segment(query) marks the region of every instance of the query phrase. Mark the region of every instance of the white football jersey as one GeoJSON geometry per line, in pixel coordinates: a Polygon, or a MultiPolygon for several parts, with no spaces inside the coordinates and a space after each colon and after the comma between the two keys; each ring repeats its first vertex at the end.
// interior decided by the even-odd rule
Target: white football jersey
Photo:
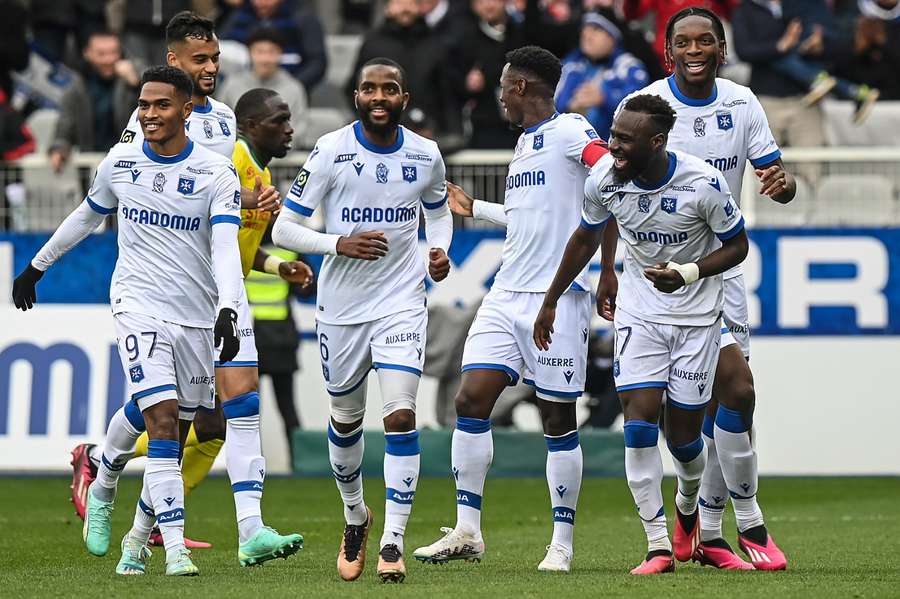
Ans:
{"type": "Polygon", "coordinates": [[[436,143],[400,126],[396,143],[389,147],[376,146],[365,138],[361,124],[357,121],[320,138],[292,185],[283,206],[305,216],[311,216],[318,206],[322,205],[326,233],[349,236],[369,231],[382,231],[389,242],[387,255],[375,261],[360,260],[337,255],[326,255],[317,286],[317,319],[329,324],[354,324],[368,322],[409,309],[423,309],[425,305],[425,262],[418,249],[419,204],[428,209],[440,208],[446,201],[445,165],[436,143]]]}
{"type": "MultiPolygon", "coordinates": [[[[225,104],[207,96],[207,104],[203,107],[195,105],[186,122],[186,129],[191,139],[216,153],[231,159],[236,141],[237,131],[236,118],[232,109],[225,104]]],[[[138,112],[136,108],[130,117],[127,125],[120,138],[120,143],[135,143],[140,147],[144,140],[143,132],[137,117],[138,112]]]]}
{"type": "Polygon", "coordinates": [[[86,200],[96,212],[118,215],[118,257],[111,282],[110,300],[113,313],[135,312],[185,326],[211,328],[214,323],[218,294],[211,263],[211,227],[220,222],[240,225],[240,190],[236,173],[230,160],[189,140],[187,147],[178,156],[166,157],[156,154],[147,143],[118,143],[100,163],[86,200]]]}
{"type": "MultiPolygon", "coordinates": [[[[580,160],[585,146],[599,138],[592,126],[580,114],[557,113],[547,120],[524,130],[520,136],[506,176],[504,209],[508,219],[500,269],[492,286],[503,290],[521,292],[546,292],[552,282],[570,236],[579,225],[585,180],[590,169],[580,160]]],[[[585,269],[575,279],[573,287],[585,290],[590,289],[585,269]]]]}
{"type": "Polygon", "coordinates": [[[669,169],[665,178],[648,188],[634,180],[623,182],[615,180],[612,155],[606,155],[593,167],[586,183],[582,226],[593,229],[614,215],[626,247],[623,275],[616,302],[617,309],[650,322],[688,326],[708,326],[719,320],[723,306],[723,275],[703,278],[672,293],[659,292],[643,274],[645,268],[672,261],[682,264],[698,261],[720,247],[720,240],[726,240],[740,233],[744,226],[744,220],[720,172],[700,159],[679,151],[669,151],[669,169]]]}

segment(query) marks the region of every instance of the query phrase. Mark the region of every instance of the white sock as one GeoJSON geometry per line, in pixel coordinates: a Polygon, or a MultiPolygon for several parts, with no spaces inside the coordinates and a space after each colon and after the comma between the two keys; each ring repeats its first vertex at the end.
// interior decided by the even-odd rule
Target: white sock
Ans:
{"type": "Polygon", "coordinates": [[[733,504],[738,527],[741,532],[764,524],[763,516],[756,497],[758,486],[757,455],[751,443],[750,433],[751,423],[740,413],[720,405],[716,414],[715,438],[723,474],[733,504]]]}
{"type": "Polygon", "coordinates": [[[457,491],[457,518],[456,528],[481,538],[481,515],[483,490],[485,479],[493,458],[493,445],[490,420],[464,417],[457,417],[457,427],[453,432],[451,444],[451,464],[457,491]]]}
{"type": "Polygon", "coordinates": [[[157,520],[164,542],[167,558],[175,551],[184,548],[184,487],[179,462],[180,446],[177,440],[150,439],[148,445],[148,458],[144,476],[157,520]]]}
{"type": "Polygon", "coordinates": [[[266,464],[261,452],[259,406],[258,392],[253,391],[223,402],[223,411],[226,421],[226,434],[225,449],[227,470],[233,491],[239,535],[239,542],[244,543],[258,531],[263,525],[261,510],[266,464]]]}
{"type": "Polygon", "coordinates": [[[386,443],[384,461],[384,477],[386,489],[385,516],[384,530],[380,545],[395,544],[402,553],[405,530],[411,511],[419,475],[420,459],[419,434],[416,430],[404,433],[385,433],[386,443]]]}
{"type": "Polygon", "coordinates": [[[583,459],[577,431],[572,431],[561,436],[553,437],[545,435],[548,451],[546,467],[546,473],[550,494],[553,517],[553,531],[551,544],[562,546],[572,552],[576,508],[582,479],[583,459]]]}
{"type": "Polygon", "coordinates": [[[671,551],[671,544],[668,537],[661,487],[663,472],[661,456],[657,445],[659,432],[657,424],[636,420],[628,420],[624,424],[625,444],[625,461],[626,477],[648,540],[648,551],[661,550],[671,551]]]}
{"type": "Polygon", "coordinates": [[[677,476],[678,486],[675,501],[677,508],[682,514],[689,515],[696,513],[699,497],[699,492],[701,481],[707,458],[707,453],[702,437],[698,436],[693,442],[679,446],[668,446],[674,458],[674,468],[677,476]]]}
{"type": "Polygon", "coordinates": [[[329,422],[327,434],[328,438],[329,456],[333,472],[344,506],[344,516],[347,524],[362,525],[366,523],[368,517],[363,497],[363,480],[361,469],[364,451],[364,442],[362,426],[347,434],[337,433],[329,422]]]}
{"type": "Polygon", "coordinates": [[[728,496],[728,492],[719,462],[717,449],[714,437],[714,419],[706,414],[703,425],[703,437],[707,450],[707,462],[701,481],[699,505],[700,527],[700,541],[710,541],[716,539],[723,538],[722,527],[722,520],[726,503],[728,496]]]}
{"type": "Polygon", "coordinates": [[[156,522],[156,518],[151,497],[145,475],[140,497],[137,503],[133,525],[129,533],[129,537],[142,545],[146,545],[148,541],[152,529],[156,522]]]}
{"type": "Polygon", "coordinates": [[[118,480],[121,473],[128,461],[134,454],[136,441],[145,428],[140,410],[134,402],[130,401],[115,412],[108,425],[106,440],[98,467],[96,482],[92,491],[97,498],[107,502],[114,501],[118,480]]]}

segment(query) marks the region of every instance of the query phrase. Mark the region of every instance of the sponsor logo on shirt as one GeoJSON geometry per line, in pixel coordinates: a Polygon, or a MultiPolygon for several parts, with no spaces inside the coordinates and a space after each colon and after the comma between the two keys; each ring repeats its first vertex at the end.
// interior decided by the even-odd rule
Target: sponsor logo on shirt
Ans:
{"type": "Polygon", "coordinates": [[[359,223],[364,222],[403,222],[413,220],[418,218],[418,211],[417,207],[380,208],[378,207],[352,208],[346,207],[341,210],[341,220],[344,222],[359,223]]]}
{"type": "Polygon", "coordinates": [[[418,332],[402,332],[404,333],[386,335],[385,340],[385,344],[388,345],[403,343],[407,343],[413,341],[419,343],[421,342],[421,334],[418,332]]]}
{"type": "Polygon", "coordinates": [[[200,224],[200,217],[192,217],[176,214],[165,213],[152,210],[133,208],[123,205],[120,212],[123,219],[139,224],[143,224],[176,230],[193,231],[199,230],[200,224]]]}
{"type": "Polygon", "coordinates": [[[538,355],[538,364],[540,365],[552,367],[573,368],[575,367],[575,362],[574,358],[558,358],[542,355],[538,355]]]}
{"type": "Polygon", "coordinates": [[[345,162],[353,161],[356,157],[356,153],[347,153],[345,154],[338,154],[334,160],[334,164],[339,164],[345,162]]]}
{"type": "Polygon", "coordinates": [[[190,378],[189,384],[206,385],[210,385],[214,384],[215,380],[215,376],[203,375],[195,375],[190,378]]]}
{"type": "Polygon", "coordinates": [[[738,165],[738,157],[736,155],[726,158],[709,158],[705,159],[706,162],[722,172],[736,168],[738,165]]]}
{"type": "Polygon", "coordinates": [[[135,161],[120,160],[114,163],[114,168],[120,168],[129,169],[133,168],[136,163],[135,161]]]}
{"type": "Polygon", "coordinates": [[[546,184],[546,178],[544,170],[535,170],[533,171],[528,171],[507,176],[506,181],[506,190],[510,190],[530,186],[542,186],[546,184]]]}
{"type": "Polygon", "coordinates": [[[686,242],[688,239],[688,232],[670,232],[670,233],[658,231],[636,231],[629,229],[624,229],[637,241],[647,241],[661,245],[666,245],[686,242]]]}
{"type": "Polygon", "coordinates": [[[191,166],[187,166],[186,169],[189,172],[194,174],[209,175],[214,174],[212,170],[207,169],[195,168],[191,166]]]}
{"type": "Polygon", "coordinates": [[[710,372],[689,371],[675,367],[672,370],[673,375],[684,380],[695,381],[707,381],[710,372]]]}
{"type": "Polygon", "coordinates": [[[427,154],[415,153],[411,153],[407,152],[404,157],[408,160],[424,161],[429,163],[433,161],[432,157],[427,154]]]}

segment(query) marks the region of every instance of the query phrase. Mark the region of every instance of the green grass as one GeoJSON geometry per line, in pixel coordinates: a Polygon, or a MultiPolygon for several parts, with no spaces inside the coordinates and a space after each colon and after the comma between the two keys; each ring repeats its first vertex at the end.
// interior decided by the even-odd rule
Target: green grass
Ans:
{"type": "MultiPolygon", "coordinates": [[[[550,536],[548,491],[540,479],[489,479],[485,495],[484,529],[487,546],[486,560],[480,564],[453,563],[441,567],[409,561],[407,581],[402,586],[383,586],[375,577],[375,561],[383,511],[381,480],[366,481],[367,502],[376,510],[376,529],[369,541],[370,559],[364,577],[352,584],[339,581],[334,564],[342,527],[342,514],[333,481],[322,479],[269,479],[263,506],[267,522],[283,532],[303,532],[306,548],[288,561],[276,560],[258,568],[239,568],[236,558],[236,537],[232,499],[225,478],[210,478],[188,501],[188,534],[213,542],[215,549],[193,553],[202,575],[193,579],[169,579],[163,576],[164,554],[155,549],[148,576],[124,578],[114,575],[120,537],[129,526],[139,489],[138,478],[123,479],[114,516],[114,543],[104,559],[88,556],[81,539],[81,524],[67,500],[67,478],[1,478],[0,483],[0,597],[146,597],[270,599],[276,597],[347,597],[351,596],[442,597],[523,596],[546,597],[759,597],[900,597],[900,479],[841,478],[837,479],[770,479],[763,481],[761,497],[770,528],[789,558],[788,572],[720,572],[693,564],[680,565],[674,575],[632,578],[627,571],[641,560],[646,545],[625,481],[617,479],[586,480],[579,499],[574,570],[570,575],[547,575],[535,570],[550,536]]],[[[407,539],[407,551],[437,539],[440,527],[454,522],[454,495],[451,480],[427,479],[420,482],[407,539]]],[[[730,515],[726,521],[729,540],[734,541],[734,525],[730,515]]],[[[671,481],[667,481],[666,498],[671,497],[671,481]]]]}

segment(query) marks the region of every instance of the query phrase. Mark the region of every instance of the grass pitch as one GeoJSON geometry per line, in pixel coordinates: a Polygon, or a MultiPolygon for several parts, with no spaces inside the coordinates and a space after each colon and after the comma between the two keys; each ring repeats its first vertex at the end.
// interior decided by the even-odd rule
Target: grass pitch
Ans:
{"type": "MultiPolygon", "coordinates": [[[[452,563],[441,567],[408,560],[408,577],[403,585],[382,585],[375,574],[384,492],[379,479],[366,481],[366,500],[376,513],[376,526],[369,540],[369,559],[364,576],[354,583],[343,583],[336,574],[335,557],[343,525],[338,493],[331,479],[267,479],[263,510],[267,523],[284,532],[302,532],[306,549],[289,559],[272,561],[258,568],[239,568],[236,556],[237,544],[232,498],[226,478],[210,478],[187,500],[188,535],[213,542],[214,549],[193,552],[201,577],[173,579],[164,577],[164,552],[156,548],[146,577],[122,577],[113,574],[119,556],[118,541],[129,526],[141,483],[138,478],[123,478],[117,502],[110,553],[102,559],[88,555],[81,540],[81,523],[68,503],[68,478],[1,478],[0,483],[0,597],[50,597],[238,598],[387,596],[394,597],[629,597],[817,597],[900,597],[900,482],[899,478],[764,479],[761,497],[769,528],[789,557],[788,572],[722,572],[692,564],[679,564],[675,574],[637,578],[627,572],[641,560],[646,546],[625,480],[593,479],[584,482],[577,512],[576,551],[572,574],[558,575],[536,572],[551,534],[548,491],[542,479],[489,479],[485,493],[484,530],[488,553],[481,564],[452,563]]],[[[406,544],[406,554],[438,538],[440,525],[453,525],[455,495],[451,480],[423,479],[419,484],[406,544]]],[[[736,546],[733,519],[729,513],[725,525],[729,542],[736,546]]],[[[672,481],[667,481],[665,497],[672,498],[672,481]]]]}

